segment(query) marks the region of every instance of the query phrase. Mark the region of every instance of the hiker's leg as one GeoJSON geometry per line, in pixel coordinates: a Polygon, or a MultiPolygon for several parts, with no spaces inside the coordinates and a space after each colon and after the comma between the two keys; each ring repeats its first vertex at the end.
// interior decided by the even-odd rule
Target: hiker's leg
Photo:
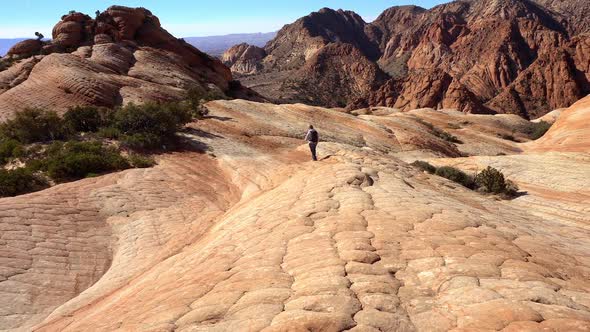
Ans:
{"type": "Polygon", "coordinates": [[[315,161],[317,161],[316,151],[317,143],[312,143],[314,142],[310,143],[310,147],[312,155],[312,159],[315,161]]]}

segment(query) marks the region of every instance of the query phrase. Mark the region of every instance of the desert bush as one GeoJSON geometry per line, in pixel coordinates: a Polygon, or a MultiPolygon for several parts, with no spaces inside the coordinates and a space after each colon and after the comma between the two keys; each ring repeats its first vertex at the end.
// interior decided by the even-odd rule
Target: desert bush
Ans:
{"type": "Polygon", "coordinates": [[[148,103],[141,105],[129,104],[121,108],[115,113],[113,127],[120,131],[122,142],[128,147],[136,149],[151,149],[158,148],[175,137],[175,133],[181,129],[185,124],[191,121],[192,117],[190,109],[181,103],[168,103],[164,104],[152,103],[148,103]]]}
{"type": "Polygon", "coordinates": [[[129,160],[132,166],[136,168],[148,168],[153,166],[157,164],[154,158],[150,156],[132,153],[128,157],[129,160]]]}
{"type": "Polygon", "coordinates": [[[69,109],[63,116],[65,125],[77,132],[96,132],[103,127],[108,126],[112,120],[113,115],[113,111],[110,109],[93,106],[78,106],[69,109]]]}
{"type": "Polygon", "coordinates": [[[7,139],[5,140],[0,140],[0,165],[4,165],[11,159],[20,157],[24,155],[24,149],[23,145],[19,142],[13,139],[7,139]]]}
{"type": "Polygon", "coordinates": [[[503,173],[492,167],[488,166],[487,168],[477,174],[475,178],[475,183],[479,189],[485,192],[498,194],[503,193],[506,189],[506,182],[503,173]]]}
{"type": "Polygon", "coordinates": [[[436,167],[433,166],[427,162],[418,160],[411,163],[411,165],[416,167],[431,174],[434,174],[436,171],[436,167]]]}
{"type": "Polygon", "coordinates": [[[453,135],[436,127],[432,124],[420,118],[416,118],[418,122],[430,129],[431,133],[437,137],[438,137],[446,141],[453,143],[462,144],[463,142],[453,135]]]}
{"type": "Polygon", "coordinates": [[[201,86],[195,85],[186,90],[185,99],[189,106],[191,110],[193,117],[197,119],[203,118],[204,116],[208,114],[208,109],[202,105],[207,102],[212,100],[227,99],[227,96],[220,91],[216,90],[212,90],[208,91],[201,86]]]}
{"type": "Polygon", "coordinates": [[[36,191],[47,187],[48,185],[47,181],[41,177],[33,173],[30,169],[24,168],[17,168],[19,169],[9,170],[0,169],[0,197],[10,197],[36,191]]]}
{"type": "Polygon", "coordinates": [[[37,109],[26,109],[16,113],[14,118],[5,122],[4,124],[0,125],[0,136],[17,140],[22,143],[28,143],[41,142],[53,140],[64,139],[71,135],[71,131],[65,126],[63,121],[56,112],[37,109]]]}
{"type": "Polygon", "coordinates": [[[151,133],[138,133],[130,135],[124,135],[119,138],[123,146],[129,149],[136,150],[151,150],[165,147],[168,140],[166,137],[159,136],[151,133]]]}
{"type": "Polygon", "coordinates": [[[488,193],[499,194],[506,198],[509,198],[517,196],[519,188],[513,181],[507,180],[502,172],[492,167],[489,166],[481,172],[477,174],[475,178],[475,182],[477,187],[480,191],[488,193]]]}
{"type": "Polygon", "coordinates": [[[474,189],[474,182],[473,177],[456,168],[449,166],[443,166],[436,169],[435,174],[439,176],[443,177],[460,184],[470,189],[474,189]]]}
{"type": "Polygon", "coordinates": [[[445,131],[440,130],[436,128],[435,128],[434,132],[435,136],[452,143],[462,144],[463,142],[457,138],[457,137],[445,131]]]}
{"type": "Polygon", "coordinates": [[[100,137],[108,139],[119,139],[122,135],[121,131],[114,127],[110,126],[108,127],[104,127],[99,129],[97,133],[100,137]]]}
{"type": "Polygon", "coordinates": [[[86,177],[90,174],[95,174],[126,169],[130,167],[128,161],[120,155],[119,151],[111,147],[105,147],[99,142],[81,142],[72,141],[65,143],[57,142],[48,147],[45,153],[47,158],[36,164],[36,168],[46,171],[51,178],[59,182],[81,179],[86,177]]]}
{"type": "Polygon", "coordinates": [[[542,137],[549,130],[552,125],[549,123],[545,121],[540,121],[535,123],[533,122],[531,123],[531,127],[529,130],[529,136],[532,140],[536,140],[542,137]]]}

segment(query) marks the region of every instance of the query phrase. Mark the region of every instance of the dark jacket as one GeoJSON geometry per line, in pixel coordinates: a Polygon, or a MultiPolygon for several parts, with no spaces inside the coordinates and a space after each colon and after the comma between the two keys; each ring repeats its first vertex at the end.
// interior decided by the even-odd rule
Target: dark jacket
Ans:
{"type": "Polygon", "coordinates": [[[305,140],[309,142],[317,143],[319,140],[319,136],[318,132],[314,129],[309,129],[305,137],[305,140]]]}

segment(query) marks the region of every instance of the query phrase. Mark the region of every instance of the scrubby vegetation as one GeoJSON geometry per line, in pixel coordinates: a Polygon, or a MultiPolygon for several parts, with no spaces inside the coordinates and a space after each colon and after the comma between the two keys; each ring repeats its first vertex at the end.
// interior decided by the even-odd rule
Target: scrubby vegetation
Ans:
{"type": "Polygon", "coordinates": [[[425,126],[430,130],[432,134],[442,139],[451,143],[462,144],[463,142],[453,135],[436,127],[432,124],[431,123],[419,118],[416,118],[418,122],[425,126]]]}
{"type": "Polygon", "coordinates": [[[418,161],[414,161],[411,165],[412,165],[422,170],[431,174],[434,174],[436,171],[436,167],[435,167],[427,162],[416,160],[418,161]]]}
{"type": "Polygon", "coordinates": [[[152,156],[133,153],[128,156],[128,159],[132,166],[136,168],[148,168],[154,166],[156,163],[155,159],[152,156]]]}
{"type": "Polygon", "coordinates": [[[540,121],[538,122],[532,122],[528,133],[529,137],[533,140],[536,140],[542,137],[549,130],[552,125],[549,123],[545,121],[540,121]]]}
{"type": "Polygon", "coordinates": [[[192,120],[192,115],[189,108],[180,103],[169,103],[165,104],[148,103],[141,105],[130,104],[120,109],[115,113],[112,124],[112,128],[119,130],[121,136],[119,138],[124,145],[132,149],[157,149],[170,142],[174,139],[175,133],[181,129],[184,125],[192,120]]]}
{"type": "Polygon", "coordinates": [[[65,143],[60,142],[56,142],[52,144],[46,149],[44,158],[31,164],[31,169],[43,171],[52,179],[57,182],[62,182],[81,179],[93,174],[97,174],[126,169],[131,167],[129,161],[121,155],[119,151],[114,147],[104,147],[101,142],[94,141],[88,142],[69,141],[65,143]]]}
{"type": "Polygon", "coordinates": [[[485,169],[479,173],[475,176],[475,183],[477,186],[478,190],[488,193],[506,195],[510,197],[515,197],[518,191],[518,188],[514,182],[505,179],[504,174],[498,170],[489,166],[485,169]]]}
{"type": "Polygon", "coordinates": [[[108,126],[112,121],[114,110],[106,108],[91,106],[79,106],[72,108],[65,113],[63,117],[64,125],[71,130],[78,132],[96,132],[102,128],[108,126]]]}
{"type": "Polygon", "coordinates": [[[452,181],[460,184],[469,189],[474,189],[474,181],[473,177],[458,169],[453,167],[447,166],[443,166],[437,168],[435,172],[436,175],[443,177],[452,181]]]}
{"type": "Polygon", "coordinates": [[[22,144],[16,140],[12,139],[5,139],[0,141],[0,166],[4,165],[12,159],[20,157],[24,154],[24,148],[22,144]]]}
{"type": "Polygon", "coordinates": [[[71,134],[70,130],[56,112],[37,109],[28,109],[17,113],[14,118],[0,125],[0,137],[7,139],[13,139],[23,144],[28,144],[38,142],[43,142],[55,140],[60,140],[68,138],[71,134]]]}
{"type": "Polygon", "coordinates": [[[517,196],[519,189],[515,183],[509,180],[506,180],[503,173],[496,169],[489,166],[482,171],[472,176],[456,168],[449,166],[436,167],[424,161],[414,161],[411,165],[431,174],[435,174],[460,184],[465,187],[480,192],[499,195],[504,198],[512,198],[517,196]]]}
{"type": "Polygon", "coordinates": [[[18,169],[10,170],[0,169],[0,197],[6,197],[19,195],[43,189],[49,186],[47,182],[43,177],[33,173],[29,168],[16,168],[18,169]]]}
{"type": "Polygon", "coordinates": [[[113,109],[91,106],[81,106],[70,109],[61,118],[56,112],[38,109],[29,109],[16,113],[14,118],[0,125],[0,197],[17,195],[45,188],[51,183],[56,183],[75,180],[133,167],[138,168],[152,167],[156,164],[155,159],[149,154],[155,151],[167,150],[174,147],[177,140],[177,133],[190,121],[204,117],[208,110],[202,106],[204,102],[212,99],[227,98],[220,92],[207,92],[202,88],[192,88],[187,90],[185,100],[179,102],[131,104],[113,109]],[[4,170],[8,162],[13,170],[4,170]]]}

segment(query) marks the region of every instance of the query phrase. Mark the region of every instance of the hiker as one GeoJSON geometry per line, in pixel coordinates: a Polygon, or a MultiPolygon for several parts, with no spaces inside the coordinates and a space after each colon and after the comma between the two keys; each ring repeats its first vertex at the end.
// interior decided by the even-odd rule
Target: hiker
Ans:
{"type": "Polygon", "coordinates": [[[307,141],[309,145],[311,152],[313,161],[317,161],[316,150],[317,145],[319,141],[319,136],[318,132],[314,129],[313,125],[309,125],[309,129],[305,137],[305,141],[307,141]]]}

